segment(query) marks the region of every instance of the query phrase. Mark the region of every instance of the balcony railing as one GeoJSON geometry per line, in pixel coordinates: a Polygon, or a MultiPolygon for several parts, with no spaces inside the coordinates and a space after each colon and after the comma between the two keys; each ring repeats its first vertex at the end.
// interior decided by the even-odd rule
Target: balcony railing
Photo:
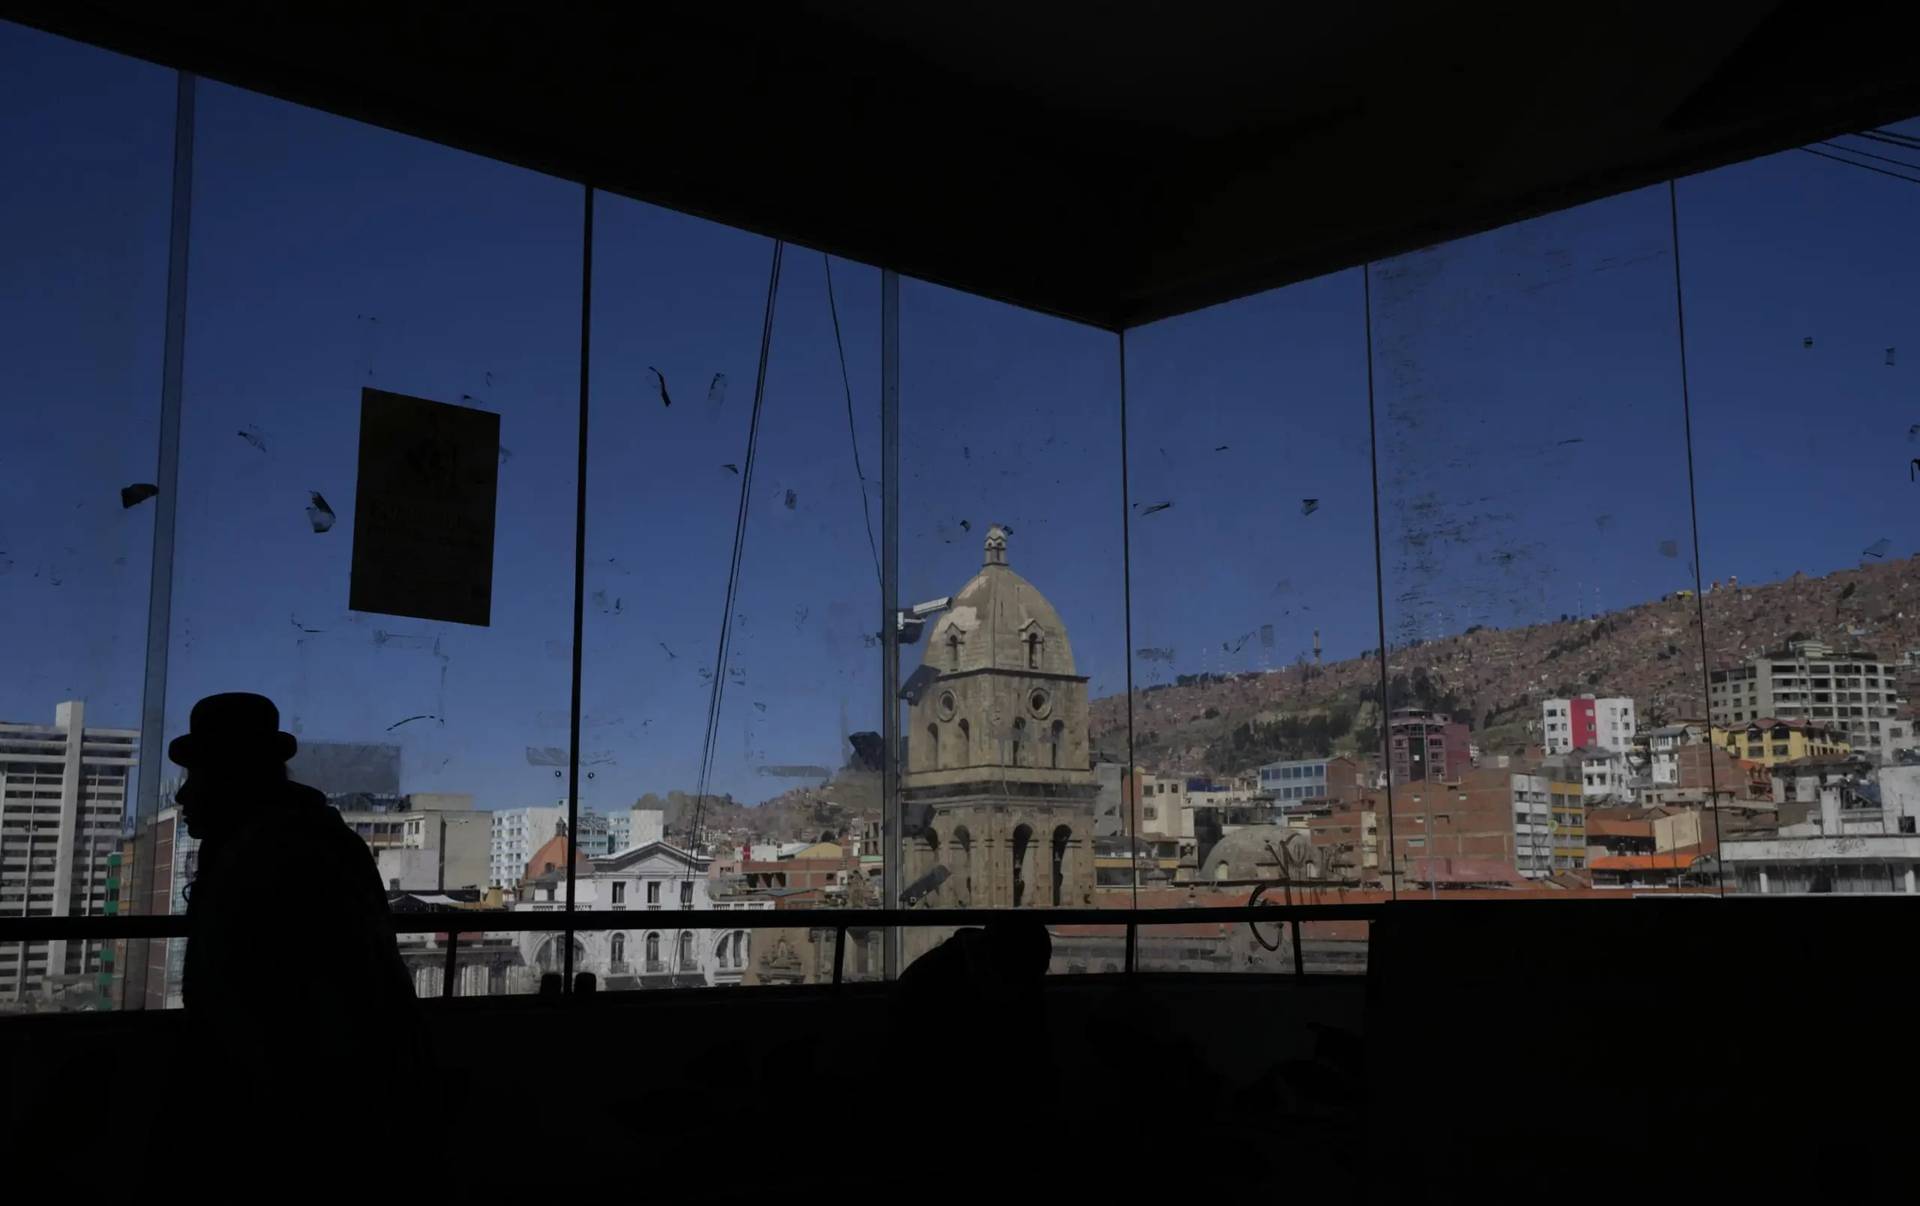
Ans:
{"type": "MultiPolygon", "coordinates": [[[[1567,911],[1620,907],[1612,900],[1566,900],[1530,903],[1481,899],[1428,901],[1414,897],[1386,903],[1292,904],[1260,898],[1264,892],[1281,890],[1282,881],[1261,881],[1253,904],[1159,909],[1041,908],[1014,910],[960,909],[836,909],[784,910],[699,910],[676,914],[676,924],[692,930],[778,929],[797,925],[836,933],[832,984],[841,985],[848,930],[982,926],[1017,916],[1051,926],[1095,926],[1126,930],[1126,975],[1136,972],[1137,933],[1141,928],[1208,923],[1284,924],[1291,927],[1295,974],[1304,974],[1300,929],[1303,924],[1334,921],[1377,921],[1408,910],[1445,909],[1449,918],[1464,920],[1477,911],[1532,907],[1567,911]]],[[[455,996],[461,936],[616,930],[631,924],[630,915],[609,910],[523,911],[452,910],[396,914],[389,921],[398,935],[434,935],[444,937],[443,997],[455,996]]],[[[64,940],[105,944],[118,939],[138,940],[189,937],[188,918],[181,914],[71,917],[0,917],[0,945],[64,940]]],[[[1765,909],[1789,896],[1718,897],[1702,894],[1700,900],[1718,900],[1727,907],[1765,909]]],[[[675,969],[667,959],[651,959],[641,965],[650,976],[698,970],[692,959],[675,969]]],[[[1861,909],[1880,909],[1897,897],[1861,896],[1861,909]]],[[[286,914],[287,941],[297,944],[300,918],[286,914]]],[[[1855,919],[1862,924],[1883,924],[1883,915],[1855,919]]],[[[1326,887],[1324,882],[1300,881],[1299,887],[1326,887]]],[[[275,909],[260,909],[271,924],[275,909]]]]}

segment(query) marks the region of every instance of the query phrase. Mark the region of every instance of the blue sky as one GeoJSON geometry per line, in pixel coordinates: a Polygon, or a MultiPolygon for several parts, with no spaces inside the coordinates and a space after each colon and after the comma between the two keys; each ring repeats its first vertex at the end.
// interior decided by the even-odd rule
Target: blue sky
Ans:
{"type": "MultiPolygon", "coordinates": [[[[397,740],[409,790],[472,791],[487,807],[553,801],[564,783],[526,750],[567,745],[582,199],[576,186],[214,84],[200,92],[169,720],[213,689],[266,690],[306,740],[397,740]],[[503,437],[492,626],[480,629],[347,611],[359,389],[366,385],[498,411],[503,437]],[[304,512],[314,489],[340,514],[333,532],[314,534],[304,512]]],[[[1689,585],[1691,554],[1666,189],[1657,187],[1403,257],[1372,268],[1383,548],[1391,641],[1611,608],[1689,585]]],[[[121,510],[118,488],[154,477],[173,85],[161,70],[0,24],[0,174],[32,185],[0,191],[9,286],[1,292],[0,597],[0,717],[48,721],[58,699],[86,697],[94,723],[136,723],[154,506],[121,510]]],[[[1792,152],[1679,183],[1705,574],[1754,581],[1851,565],[1876,538],[1911,554],[1907,470],[1920,354],[1913,187],[1792,152]]],[[[1136,680],[1288,664],[1319,635],[1330,658],[1373,646],[1375,589],[1361,278],[1353,270],[1133,331],[1128,342],[1133,642],[1136,680]]],[[[608,807],[694,782],[740,477],[771,244],[766,239],[606,196],[597,205],[583,715],[584,805],[608,807]]],[[[1096,696],[1125,686],[1119,366],[1114,336],[909,280],[902,289],[902,594],[909,601],[952,593],[974,572],[987,523],[1012,526],[1011,561],[1058,605],[1096,696]]],[[[769,769],[839,762],[844,731],[879,728],[878,598],[819,253],[787,249],[713,786],[755,800],[800,782],[769,769]]],[[[878,532],[878,271],[838,260],[833,268],[871,519],[878,532]]]]}

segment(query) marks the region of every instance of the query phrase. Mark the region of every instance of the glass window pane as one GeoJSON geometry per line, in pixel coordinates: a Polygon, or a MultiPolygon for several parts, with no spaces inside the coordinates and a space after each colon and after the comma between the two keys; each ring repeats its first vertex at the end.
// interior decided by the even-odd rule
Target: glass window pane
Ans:
{"type": "MultiPolygon", "coordinates": [[[[1022,908],[1127,906],[1131,896],[1107,888],[1108,865],[1124,853],[1118,831],[1106,837],[1097,804],[1103,782],[1117,783],[1126,763],[1124,592],[1117,347],[1111,335],[909,280],[902,285],[901,603],[925,613],[925,629],[901,651],[907,722],[903,800],[908,819],[907,887],[911,898],[937,907],[1022,908]]],[[[905,937],[908,962],[942,938],[939,930],[916,930],[905,937]]]]}
{"type": "Polygon", "coordinates": [[[1656,187],[1395,258],[1371,270],[1388,660],[1386,768],[1393,786],[1391,874],[1403,898],[1495,894],[1514,900],[1574,892],[1698,886],[1711,879],[1711,851],[1682,832],[1656,837],[1640,808],[1659,803],[1697,818],[1711,794],[1689,776],[1655,784],[1643,733],[1699,715],[1704,701],[1694,655],[1692,540],[1667,195],[1656,187]]]}
{"type": "MultiPolygon", "coordinates": [[[[0,259],[6,266],[0,291],[0,393],[7,414],[0,469],[0,682],[0,916],[105,915],[141,910],[134,843],[123,842],[123,824],[134,808],[153,529],[175,78],[160,68],[0,23],[0,179],[0,259]]],[[[146,943],[12,943],[0,952],[0,1013],[138,1007],[145,999],[146,943]]],[[[155,943],[151,956],[164,964],[165,944],[155,943]]]]}
{"type": "MultiPolygon", "coordinates": [[[[595,317],[583,691],[584,806],[630,829],[593,863],[596,885],[648,866],[644,909],[804,909],[877,905],[880,883],[879,430],[878,426],[878,271],[836,260],[830,302],[824,257],[796,246],[785,248],[756,445],[748,452],[773,242],[622,198],[602,198],[596,223],[595,317]],[[726,599],[745,484],[744,538],[730,611],[726,599]],[[723,616],[729,625],[724,666],[717,657],[723,616]]],[[[686,974],[712,985],[807,982],[832,977],[831,943],[798,926],[792,931],[700,930],[686,974]]],[[[655,971],[604,972],[605,987],[642,989],[676,983],[672,940],[655,971]]],[[[610,935],[587,936],[590,965],[612,967],[610,935]]]]}
{"type": "MultiPolygon", "coordinates": [[[[1920,444],[1910,380],[1920,349],[1901,345],[1920,268],[1920,237],[1911,220],[1914,186],[1860,166],[1920,177],[1920,153],[1849,135],[1819,149],[1848,162],[1791,151],[1689,178],[1679,185],[1703,566],[1712,749],[1724,792],[1734,799],[1707,836],[1718,840],[1727,891],[1776,895],[1818,892],[1901,893],[1916,890],[1920,770],[1906,765],[1916,744],[1911,704],[1916,656],[1906,594],[1914,549],[1911,517],[1920,444]],[[1789,487],[1760,504],[1753,493],[1758,481],[1789,487]]],[[[1889,127],[1894,139],[1920,135],[1920,120],[1889,127]]]]}
{"type": "MultiPolygon", "coordinates": [[[[319,792],[369,847],[396,910],[464,904],[508,908],[507,891],[557,909],[565,902],[565,757],[568,747],[582,192],[573,185],[233,89],[202,85],[197,133],[194,230],[181,461],[182,486],[167,713],[168,737],[184,732],[194,700],[219,691],[256,691],[277,702],[282,727],[300,742],[290,775],[319,792]],[[479,624],[350,608],[359,500],[363,391],[369,388],[498,416],[498,438],[476,451],[470,438],[417,444],[407,472],[497,474],[488,613],[479,624]],[[510,815],[523,822],[510,833],[496,825],[510,815]]],[[[467,962],[507,965],[462,979],[477,991],[527,987],[524,958],[483,951],[513,943],[474,936],[467,962]]],[[[402,952],[420,987],[438,986],[444,957],[432,934],[404,937],[402,952]]],[[[271,874],[271,867],[222,868],[222,874],[271,874]]]]}
{"type": "MultiPolygon", "coordinates": [[[[1365,832],[1377,811],[1366,789],[1379,750],[1362,718],[1377,624],[1361,275],[1351,271],[1143,328],[1128,335],[1130,487],[1135,506],[1131,530],[1135,758],[1137,776],[1148,794],[1173,790],[1173,804],[1137,817],[1141,907],[1241,906],[1258,890],[1267,904],[1378,902],[1386,897],[1365,832]]],[[[1211,924],[1143,929],[1138,956],[1143,969],[1292,972],[1291,934],[1275,949],[1269,926],[1211,924]]]]}

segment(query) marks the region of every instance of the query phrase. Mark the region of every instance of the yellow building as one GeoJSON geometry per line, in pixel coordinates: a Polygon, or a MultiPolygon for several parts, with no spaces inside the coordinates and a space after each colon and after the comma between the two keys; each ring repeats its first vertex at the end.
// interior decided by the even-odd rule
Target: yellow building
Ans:
{"type": "Polygon", "coordinates": [[[1553,866],[1556,870],[1583,870],[1586,865],[1586,812],[1582,783],[1550,780],[1548,785],[1551,814],[1553,866]]]}
{"type": "Polygon", "coordinates": [[[1840,731],[1807,721],[1761,718],[1743,726],[1712,726],[1711,741],[1734,757],[1770,767],[1776,764],[1810,756],[1846,755],[1852,753],[1852,746],[1840,731]]]}

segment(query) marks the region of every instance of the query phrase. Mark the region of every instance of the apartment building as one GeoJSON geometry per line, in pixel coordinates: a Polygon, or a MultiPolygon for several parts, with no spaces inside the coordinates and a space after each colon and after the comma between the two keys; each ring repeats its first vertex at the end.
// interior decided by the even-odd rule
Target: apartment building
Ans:
{"type": "MultiPolygon", "coordinates": [[[[505,888],[518,885],[533,854],[563,828],[568,816],[564,799],[553,805],[494,810],[489,814],[487,885],[505,888]]],[[[626,850],[664,839],[664,811],[661,805],[637,803],[623,813],[603,814],[588,808],[579,810],[578,852],[590,858],[607,858],[626,850]]]]}
{"type": "Polygon", "coordinates": [[[405,797],[399,810],[367,814],[341,813],[344,820],[367,841],[374,854],[381,879],[390,891],[439,891],[490,886],[490,818],[471,809],[471,796],[464,797],[467,807],[428,806],[442,801],[415,796],[405,797]]]}
{"type": "Polygon", "coordinates": [[[1779,763],[1810,757],[1844,756],[1854,752],[1847,733],[1836,726],[1809,721],[1762,717],[1749,721],[1745,726],[1735,725],[1727,729],[1716,724],[1712,729],[1712,742],[1735,757],[1769,768],[1779,763]]]}
{"type": "MultiPolygon", "coordinates": [[[[86,728],[84,701],[59,702],[52,725],[0,723],[0,915],[37,917],[104,915],[120,895],[115,855],[119,854],[131,772],[137,761],[138,730],[86,728]]],[[[103,970],[103,943],[54,941],[0,945],[0,1005],[83,988],[103,970]]]]}
{"type": "Polygon", "coordinates": [[[1545,878],[1557,872],[1579,871],[1586,866],[1586,813],[1582,784],[1543,775],[1515,773],[1510,778],[1515,844],[1514,863],[1521,876],[1532,879],[1545,878]]]}
{"type": "Polygon", "coordinates": [[[533,855],[563,827],[566,819],[566,807],[562,806],[537,806],[495,810],[490,814],[489,855],[489,887],[512,887],[520,882],[533,855]]]}
{"type": "Polygon", "coordinates": [[[1414,708],[1402,708],[1392,712],[1388,721],[1390,781],[1396,785],[1423,780],[1456,781],[1472,766],[1468,726],[1445,714],[1414,708]]]}
{"type": "Polygon", "coordinates": [[[1842,732],[1852,749],[1875,757],[1910,744],[1911,730],[1907,722],[1899,720],[1898,666],[1865,651],[1837,652],[1819,641],[1798,641],[1781,651],[1751,658],[1739,666],[1711,671],[1709,689],[1710,722],[1729,730],[1762,719],[1810,721],[1842,732]]]}
{"type": "Polygon", "coordinates": [[[1354,759],[1341,756],[1314,759],[1284,760],[1262,765],[1257,771],[1259,793],[1284,806],[1315,799],[1354,799],[1366,789],[1362,769],[1354,759]]]}
{"type": "MultiPolygon", "coordinates": [[[[121,874],[127,879],[119,912],[157,916],[186,914],[187,888],[197,871],[200,842],[188,832],[178,808],[169,804],[122,840],[121,874]]],[[[115,942],[115,1009],[161,1009],[182,1007],[186,938],[174,937],[162,939],[122,939],[115,942]]]]}
{"type": "Polygon", "coordinates": [[[1611,750],[1625,750],[1632,744],[1636,730],[1635,704],[1631,698],[1584,695],[1571,698],[1549,699],[1542,704],[1542,724],[1543,744],[1548,754],[1566,753],[1579,748],[1599,748],[1611,750]]]}

